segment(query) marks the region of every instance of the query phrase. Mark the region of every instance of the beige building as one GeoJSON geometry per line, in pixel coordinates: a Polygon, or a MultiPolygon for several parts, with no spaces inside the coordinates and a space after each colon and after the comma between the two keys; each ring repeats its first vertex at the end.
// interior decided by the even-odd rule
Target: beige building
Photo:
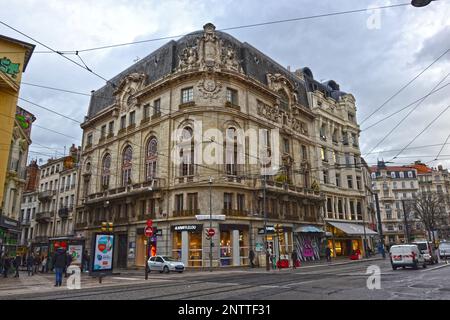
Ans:
{"type": "Polygon", "coordinates": [[[26,163],[28,154],[28,150],[31,143],[30,135],[32,123],[36,120],[32,114],[17,106],[13,129],[9,149],[9,157],[5,179],[2,211],[0,217],[0,251],[14,254],[20,241],[21,226],[20,225],[21,203],[22,196],[26,183],[26,163]]]}
{"type": "Polygon", "coordinates": [[[328,244],[334,256],[349,256],[354,251],[360,249],[362,256],[367,245],[373,249],[373,237],[377,234],[374,230],[374,212],[370,204],[370,184],[367,165],[361,157],[359,145],[359,125],[357,124],[355,99],[352,95],[341,91],[339,85],[333,80],[322,83],[314,80],[311,70],[307,69],[304,73],[311,90],[309,94],[310,103],[313,111],[316,115],[315,122],[315,139],[316,143],[315,156],[315,168],[320,178],[321,191],[325,194],[326,204],[322,209],[326,230],[333,235],[328,240],[328,244]],[[362,244],[366,242],[366,247],[362,244]]]}
{"type": "Polygon", "coordinates": [[[214,266],[247,265],[250,248],[255,251],[260,266],[265,263],[263,250],[266,234],[270,251],[278,257],[288,258],[294,248],[304,257],[319,258],[319,244],[297,239],[299,233],[323,231],[320,209],[325,200],[320,194],[313,162],[316,150],[314,125],[315,115],[308,102],[308,88],[302,72],[292,73],[247,43],[242,43],[229,35],[215,30],[213,24],[206,24],[204,29],[168,43],[115,77],[104,87],[93,93],[83,128],[83,142],[75,233],[85,238],[89,250],[93,235],[104,221],[114,223],[116,267],[143,266],[145,262],[144,227],[147,219],[151,219],[158,232],[151,238],[152,252],[181,258],[188,266],[209,267],[210,242],[204,236],[211,223],[216,235],[212,237],[212,258],[214,266]],[[281,232],[275,234],[274,227],[278,224],[281,232]]]}

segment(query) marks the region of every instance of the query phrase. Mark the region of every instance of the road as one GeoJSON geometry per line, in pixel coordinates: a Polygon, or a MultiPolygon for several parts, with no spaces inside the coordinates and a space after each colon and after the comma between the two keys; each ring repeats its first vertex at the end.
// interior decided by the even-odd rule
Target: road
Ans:
{"type": "Polygon", "coordinates": [[[10,291],[0,282],[0,299],[4,299],[107,300],[123,299],[142,300],[166,299],[175,300],[212,300],[223,299],[246,300],[268,300],[305,299],[324,300],[335,299],[344,300],[367,299],[393,300],[402,299],[450,299],[450,264],[429,265],[428,268],[419,270],[405,269],[392,270],[388,259],[339,265],[327,265],[303,267],[295,270],[273,270],[269,272],[262,269],[203,271],[204,272],[188,271],[182,274],[162,274],[152,272],[147,281],[143,279],[142,272],[132,271],[107,278],[100,284],[87,277],[83,278],[81,290],[69,290],[64,287],[54,289],[51,285],[51,274],[43,285],[46,288],[40,289],[36,286],[26,287],[27,278],[22,275],[23,290],[18,294],[10,284],[10,291]],[[381,288],[372,290],[367,289],[367,268],[373,264],[381,269],[381,288]]]}

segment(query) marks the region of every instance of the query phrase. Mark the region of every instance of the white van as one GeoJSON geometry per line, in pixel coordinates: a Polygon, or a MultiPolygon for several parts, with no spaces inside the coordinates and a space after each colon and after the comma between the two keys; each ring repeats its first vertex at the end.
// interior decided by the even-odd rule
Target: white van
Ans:
{"type": "Polygon", "coordinates": [[[432,264],[438,263],[439,262],[438,257],[433,248],[432,244],[426,240],[418,240],[411,243],[417,245],[420,251],[423,255],[426,262],[432,264]]]}
{"type": "Polygon", "coordinates": [[[395,245],[390,248],[390,259],[393,270],[396,270],[399,266],[404,268],[407,266],[417,269],[420,265],[424,268],[426,268],[426,263],[424,258],[417,245],[409,244],[404,245],[395,245]]]}

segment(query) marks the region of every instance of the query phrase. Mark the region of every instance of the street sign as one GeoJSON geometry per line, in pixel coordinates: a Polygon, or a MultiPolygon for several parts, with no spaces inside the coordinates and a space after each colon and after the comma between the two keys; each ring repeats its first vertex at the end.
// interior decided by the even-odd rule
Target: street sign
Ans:
{"type": "Polygon", "coordinates": [[[146,224],[148,227],[152,227],[153,222],[152,221],[151,219],[148,219],[146,223],[146,224]]]}
{"type": "Polygon", "coordinates": [[[153,228],[148,226],[146,228],[145,226],[144,233],[146,237],[151,237],[153,234],[153,228]]]}
{"type": "Polygon", "coordinates": [[[211,229],[208,229],[207,234],[209,237],[213,237],[215,234],[215,230],[213,228],[209,228],[211,229]]]}

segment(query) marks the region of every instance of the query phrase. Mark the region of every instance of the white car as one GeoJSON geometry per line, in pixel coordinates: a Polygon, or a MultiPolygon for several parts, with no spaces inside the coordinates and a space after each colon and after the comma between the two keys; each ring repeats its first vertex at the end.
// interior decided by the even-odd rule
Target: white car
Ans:
{"type": "Polygon", "coordinates": [[[449,257],[450,259],[450,242],[441,242],[439,245],[439,255],[441,260],[447,260],[449,257]]]}
{"type": "Polygon", "coordinates": [[[405,245],[395,245],[391,247],[390,252],[390,259],[393,271],[400,267],[404,268],[408,266],[414,268],[412,269],[417,269],[420,264],[423,268],[427,267],[425,260],[417,245],[409,244],[405,245]]]}
{"type": "Polygon", "coordinates": [[[184,263],[178,261],[171,257],[165,256],[161,256],[157,255],[157,256],[150,257],[148,261],[148,265],[149,271],[160,271],[160,273],[168,273],[171,271],[173,271],[181,273],[183,272],[185,268],[184,263]]]}

